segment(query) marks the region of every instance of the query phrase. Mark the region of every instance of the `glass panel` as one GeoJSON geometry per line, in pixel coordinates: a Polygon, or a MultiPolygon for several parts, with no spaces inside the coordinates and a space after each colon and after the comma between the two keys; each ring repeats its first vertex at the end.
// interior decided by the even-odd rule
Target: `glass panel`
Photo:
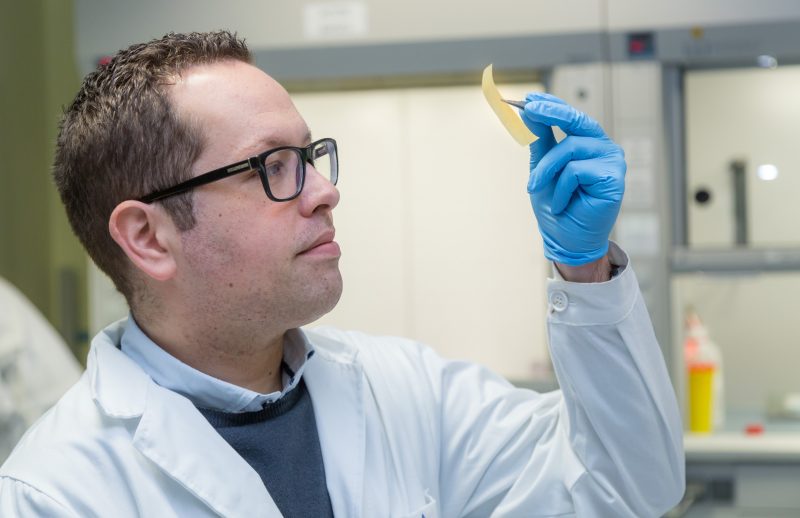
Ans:
{"type": "Polygon", "coordinates": [[[268,154],[264,162],[264,168],[272,195],[279,199],[284,199],[292,197],[297,191],[302,168],[302,160],[299,151],[291,149],[286,149],[268,154]]]}
{"type": "MultiPolygon", "coordinates": [[[[763,422],[767,429],[775,431],[789,427],[791,414],[795,414],[795,430],[800,416],[800,377],[797,372],[800,361],[800,321],[797,317],[798,297],[800,290],[800,273],[772,273],[746,276],[730,276],[699,274],[676,275],[672,281],[675,347],[679,352],[684,350],[684,318],[687,308],[692,307],[703,322],[712,341],[718,345],[722,358],[727,420],[724,429],[739,431],[750,421],[763,422]]],[[[686,371],[682,369],[676,379],[679,390],[685,393],[686,371]]]]}
{"type": "Polygon", "coordinates": [[[315,148],[311,150],[311,158],[314,169],[329,181],[336,182],[336,171],[333,166],[333,162],[335,159],[335,150],[333,142],[327,140],[318,144],[315,148]]]}
{"type": "Polygon", "coordinates": [[[800,190],[800,155],[797,142],[800,128],[800,66],[781,66],[775,69],[737,69],[690,71],[685,76],[688,219],[689,244],[694,247],[794,247],[800,244],[800,205],[797,201],[800,190]]]}

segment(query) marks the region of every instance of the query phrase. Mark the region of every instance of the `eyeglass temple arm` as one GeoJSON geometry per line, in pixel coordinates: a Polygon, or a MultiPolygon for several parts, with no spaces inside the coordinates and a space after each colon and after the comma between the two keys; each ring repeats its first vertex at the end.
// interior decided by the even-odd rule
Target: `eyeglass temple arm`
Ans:
{"type": "Polygon", "coordinates": [[[200,175],[166,189],[152,193],[137,200],[144,203],[149,203],[175,195],[220,179],[257,168],[254,164],[254,160],[251,158],[241,162],[200,175]]]}

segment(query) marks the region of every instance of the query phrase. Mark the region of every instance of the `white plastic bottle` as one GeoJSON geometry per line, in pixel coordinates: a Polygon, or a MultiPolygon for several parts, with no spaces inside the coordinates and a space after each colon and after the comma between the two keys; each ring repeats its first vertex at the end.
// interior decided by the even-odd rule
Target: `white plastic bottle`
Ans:
{"type": "MultiPolygon", "coordinates": [[[[711,392],[711,422],[714,429],[719,430],[724,426],[725,416],[724,385],[723,363],[721,351],[717,344],[711,340],[707,329],[694,309],[690,307],[686,310],[685,329],[685,347],[684,351],[687,373],[691,373],[698,366],[709,366],[713,372],[711,392]]],[[[690,407],[694,402],[690,394],[689,401],[690,407]]],[[[691,407],[689,411],[691,416],[691,407]]]]}

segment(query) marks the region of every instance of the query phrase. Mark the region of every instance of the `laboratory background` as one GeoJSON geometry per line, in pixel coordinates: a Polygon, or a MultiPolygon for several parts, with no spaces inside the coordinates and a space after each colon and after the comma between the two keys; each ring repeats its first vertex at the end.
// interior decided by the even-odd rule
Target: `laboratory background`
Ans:
{"type": "Polygon", "coordinates": [[[545,261],[526,191],[528,151],[508,136],[484,100],[480,86],[482,68],[491,63],[502,95],[515,100],[534,90],[551,92],[596,118],[625,151],[628,168],[624,204],[612,236],[631,256],[683,412],[688,487],[683,501],[669,516],[724,517],[800,517],[800,147],[800,2],[793,0],[584,0],[540,1],[372,0],[174,1],[3,0],[0,6],[0,404],[0,463],[27,426],[79,376],[91,336],[128,311],[110,281],[92,265],[71,231],[49,173],[60,111],[75,95],[81,78],[122,47],[173,31],[229,29],[246,38],[258,66],[284,84],[315,135],[336,137],[340,147],[341,199],[335,217],[345,289],[338,307],[317,323],[381,334],[409,336],[429,344],[445,356],[481,362],[519,385],[542,391],[557,389],[546,345],[546,281],[552,267],[545,261]]]}

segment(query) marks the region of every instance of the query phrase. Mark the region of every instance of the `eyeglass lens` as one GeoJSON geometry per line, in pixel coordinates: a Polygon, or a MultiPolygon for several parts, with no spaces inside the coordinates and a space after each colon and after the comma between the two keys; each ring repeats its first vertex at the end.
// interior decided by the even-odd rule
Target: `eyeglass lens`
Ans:
{"type": "MultiPolygon", "coordinates": [[[[276,199],[287,199],[296,195],[302,186],[303,176],[303,167],[301,151],[297,149],[284,149],[270,154],[265,158],[264,168],[271,193],[276,199]]],[[[313,166],[316,171],[326,179],[335,184],[337,180],[337,170],[335,146],[333,142],[326,140],[318,143],[308,151],[309,164],[313,166]]]]}

